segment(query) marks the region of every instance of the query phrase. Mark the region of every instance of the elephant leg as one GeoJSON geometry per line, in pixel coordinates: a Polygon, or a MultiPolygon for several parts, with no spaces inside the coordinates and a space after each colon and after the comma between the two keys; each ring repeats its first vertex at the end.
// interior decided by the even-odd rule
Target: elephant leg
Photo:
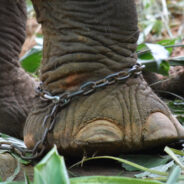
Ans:
{"type": "Polygon", "coordinates": [[[153,90],[157,92],[164,97],[174,97],[174,98],[176,97],[170,94],[171,93],[175,93],[173,94],[179,95],[183,97],[184,97],[184,88],[183,84],[184,78],[184,67],[182,66],[175,66],[177,67],[172,67],[169,73],[169,77],[167,77],[154,73],[145,71],[144,74],[143,72],[144,77],[149,84],[153,90]]]}
{"type": "Polygon", "coordinates": [[[18,61],[21,48],[25,38],[26,12],[26,8],[24,0],[1,0],[0,3],[0,132],[5,133],[18,138],[23,138],[23,129],[25,121],[31,106],[34,95],[34,82],[30,76],[21,68],[18,61]]]}
{"type": "MultiPolygon", "coordinates": [[[[139,33],[137,26],[137,18],[134,0],[97,0],[99,1],[83,0],[32,0],[37,14],[37,19],[42,25],[44,37],[44,47],[42,64],[41,69],[41,79],[43,83],[43,89],[54,95],[58,95],[64,92],[72,92],[79,88],[81,84],[90,81],[102,79],[106,76],[115,72],[122,70],[126,71],[136,64],[136,44],[139,33]]],[[[167,107],[155,93],[150,88],[141,75],[137,77],[132,77],[123,83],[114,84],[103,89],[99,89],[94,93],[88,96],[81,96],[72,100],[70,104],[58,112],[55,118],[57,123],[47,137],[48,148],[56,144],[59,150],[62,154],[80,156],[85,152],[90,153],[108,153],[112,154],[126,152],[134,152],[166,145],[184,137],[184,129],[172,115],[167,107]]],[[[26,122],[24,133],[24,141],[29,148],[33,147],[37,141],[41,139],[44,129],[42,125],[45,116],[50,112],[53,105],[52,103],[42,101],[38,99],[26,122]]]]}

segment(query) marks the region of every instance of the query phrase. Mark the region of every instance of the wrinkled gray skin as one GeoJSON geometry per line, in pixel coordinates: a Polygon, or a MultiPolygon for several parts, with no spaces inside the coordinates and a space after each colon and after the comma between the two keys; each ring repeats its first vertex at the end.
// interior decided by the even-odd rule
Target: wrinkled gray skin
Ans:
{"type": "MultiPolygon", "coordinates": [[[[136,44],[139,33],[137,26],[137,18],[134,0],[44,0],[32,0],[37,16],[38,22],[42,24],[44,39],[44,47],[40,78],[43,82],[43,88],[54,95],[67,91],[72,91],[76,89],[83,83],[88,81],[100,79],[107,75],[120,70],[126,70],[133,66],[136,62],[136,44]]],[[[165,145],[184,137],[184,130],[179,123],[171,114],[167,107],[152,91],[141,76],[127,80],[125,84],[116,84],[85,97],[81,97],[74,101],[68,106],[57,113],[56,124],[52,132],[48,135],[47,146],[49,148],[56,144],[59,150],[63,154],[81,156],[84,152],[91,153],[108,153],[113,154],[123,152],[133,152],[165,145]]],[[[22,72],[20,84],[16,81],[16,86],[20,93],[9,94],[14,101],[8,104],[8,108],[17,101],[24,103],[18,110],[10,113],[18,117],[18,112],[29,106],[26,100],[32,99],[32,80],[22,71],[17,63],[18,55],[24,35],[25,19],[22,18],[24,14],[23,1],[3,0],[0,13],[2,13],[12,20],[10,24],[6,25],[8,21],[1,20],[4,24],[3,29],[11,29],[6,39],[9,47],[5,48],[3,40],[0,46],[5,52],[15,45],[12,49],[11,53],[17,52],[16,58],[14,55],[6,59],[7,54],[3,55],[4,60],[0,63],[3,67],[3,71],[9,71],[9,78],[0,74],[0,78],[3,82],[8,81],[3,79],[13,79],[18,82],[17,75],[8,69],[9,63],[17,73],[22,72]],[[15,19],[19,22],[15,25],[15,19]],[[8,6],[7,11],[4,5],[8,6]],[[20,96],[26,99],[19,99],[20,96]]],[[[43,132],[42,125],[44,118],[52,108],[52,104],[47,102],[43,102],[38,98],[35,102],[33,108],[29,114],[24,130],[24,141],[29,148],[32,148],[41,137],[43,132]]],[[[9,119],[1,123],[2,127],[9,122],[13,123],[9,119]]],[[[4,90],[11,86],[11,81],[6,86],[2,86],[4,90]]],[[[4,94],[2,101],[7,101],[4,94]]],[[[3,37],[6,31],[2,32],[3,37]]]]}
{"type": "Polygon", "coordinates": [[[26,12],[25,2],[21,0],[1,0],[0,3],[0,132],[8,134],[19,138],[23,138],[23,129],[25,122],[27,116],[33,101],[34,93],[34,83],[30,76],[24,72],[20,65],[18,61],[22,45],[25,39],[26,12]]]}

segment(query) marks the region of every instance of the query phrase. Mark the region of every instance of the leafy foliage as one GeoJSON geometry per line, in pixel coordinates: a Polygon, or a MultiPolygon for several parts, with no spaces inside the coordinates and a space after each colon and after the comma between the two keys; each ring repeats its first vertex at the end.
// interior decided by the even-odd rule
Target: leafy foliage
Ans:
{"type": "Polygon", "coordinates": [[[54,147],[42,160],[41,162],[37,164],[37,165],[34,169],[34,184],[50,184],[52,183],[57,184],[61,184],[61,183],[65,184],[69,184],[69,178],[66,169],[64,161],[64,158],[60,156],[59,155],[56,149],[56,147],[54,147]]]}
{"type": "Polygon", "coordinates": [[[37,36],[35,40],[37,44],[37,45],[32,48],[20,59],[21,65],[25,70],[26,71],[30,73],[36,73],[39,69],[42,57],[43,43],[43,36],[39,36],[41,35],[37,36]]]}
{"type": "Polygon", "coordinates": [[[184,125],[184,101],[182,100],[176,100],[168,102],[168,106],[169,106],[172,112],[175,116],[180,122],[180,123],[184,125]]]}
{"type": "MultiPolygon", "coordinates": [[[[141,155],[123,155],[123,159],[124,158],[127,160],[131,161],[135,163],[143,166],[149,168],[151,168],[166,164],[167,163],[172,159],[168,156],[152,155],[145,155],[139,154],[141,155]]],[[[122,167],[126,169],[128,171],[137,171],[140,170],[136,168],[131,166],[131,165],[126,164],[122,164],[122,167]]]]}
{"type": "Polygon", "coordinates": [[[21,65],[25,70],[26,71],[30,73],[34,73],[39,69],[40,63],[42,56],[42,48],[36,46],[34,47],[30,50],[22,57],[20,61],[21,63],[21,65]]]}
{"type": "MultiPolygon", "coordinates": [[[[30,183],[27,177],[25,177],[25,182],[1,182],[1,184],[24,184],[28,183],[37,184],[48,184],[52,183],[57,184],[95,184],[110,184],[108,183],[115,184],[140,184],[138,183],[145,184],[170,184],[170,183],[174,184],[178,184],[178,182],[184,181],[184,179],[181,175],[181,168],[183,169],[182,165],[183,165],[184,158],[182,162],[180,161],[175,153],[179,153],[184,156],[184,152],[182,152],[178,150],[173,150],[167,147],[166,146],[165,150],[178,165],[174,164],[174,161],[173,164],[173,169],[170,174],[166,171],[162,172],[157,168],[157,171],[155,168],[153,169],[146,168],[144,167],[121,158],[106,156],[89,158],[82,161],[86,161],[94,159],[112,159],[124,164],[125,163],[135,167],[140,170],[147,171],[145,172],[150,173],[148,176],[149,178],[151,173],[155,174],[160,175],[163,177],[161,179],[157,178],[157,182],[155,179],[148,178],[150,179],[139,179],[126,177],[114,176],[99,176],[81,177],[69,178],[68,175],[63,157],[58,154],[56,147],[55,147],[35,166],[34,171],[34,181],[30,183]],[[167,181],[166,183],[163,181],[167,181]]],[[[145,173],[144,175],[141,176],[145,176],[145,173]]]]}
{"type": "Polygon", "coordinates": [[[177,34],[177,37],[183,37],[183,25],[179,22],[176,23],[176,20],[172,17],[175,17],[172,15],[181,15],[182,17],[184,10],[184,4],[183,0],[137,0],[137,6],[139,18],[139,27],[141,31],[140,36],[138,42],[138,44],[140,44],[147,41],[148,40],[152,42],[152,40],[159,40],[163,39],[163,34],[165,36],[164,37],[168,37],[171,39],[175,37],[175,36],[172,30],[173,27],[179,27],[177,34]]]}
{"type": "Polygon", "coordinates": [[[153,72],[159,73],[164,75],[168,75],[168,73],[171,65],[172,66],[179,66],[184,64],[184,57],[170,57],[172,53],[174,47],[175,47],[179,46],[184,47],[184,45],[181,45],[175,44],[177,40],[175,39],[168,40],[166,39],[167,40],[162,40],[154,44],[146,43],[145,43],[138,45],[137,51],[138,57],[138,62],[142,64],[146,65],[146,70],[153,72]]]}

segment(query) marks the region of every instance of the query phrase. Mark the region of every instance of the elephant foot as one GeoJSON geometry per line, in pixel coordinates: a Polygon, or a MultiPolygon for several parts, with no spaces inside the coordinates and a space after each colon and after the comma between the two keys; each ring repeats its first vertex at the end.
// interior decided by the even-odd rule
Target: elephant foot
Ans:
{"type": "MultiPolygon", "coordinates": [[[[130,78],[124,83],[115,84],[99,90],[92,94],[87,96],[82,96],[75,99],[67,106],[57,113],[55,126],[53,130],[47,137],[48,147],[51,147],[56,144],[60,152],[65,155],[80,156],[85,152],[93,154],[93,153],[102,154],[116,154],[133,152],[160,147],[184,138],[184,129],[176,119],[172,115],[167,107],[153,92],[141,76],[134,78],[130,78]]],[[[25,129],[24,136],[25,143],[29,148],[33,147],[36,142],[41,139],[43,132],[42,123],[44,118],[49,112],[51,110],[52,104],[47,104],[46,102],[38,101],[33,110],[28,117],[25,129]]]]}

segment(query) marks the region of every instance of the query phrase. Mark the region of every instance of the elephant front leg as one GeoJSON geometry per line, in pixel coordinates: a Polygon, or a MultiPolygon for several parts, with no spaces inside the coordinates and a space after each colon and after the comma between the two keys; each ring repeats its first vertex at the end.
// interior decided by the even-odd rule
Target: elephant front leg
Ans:
{"type": "MultiPolygon", "coordinates": [[[[108,75],[121,70],[127,71],[135,65],[137,60],[136,51],[136,44],[139,33],[137,26],[137,19],[134,0],[105,0],[93,1],[89,0],[83,1],[73,0],[63,1],[65,0],[41,1],[33,0],[34,6],[37,13],[37,19],[42,25],[44,37],[44,47],[41,71],[41,78],[44,90],[48,91],[53,95],[59,95],[65,92],[72,92],[76,90],[85,82],[98,80],[103,78],[108,75]]],[[[133,152],[165,145],[184,137],[184,130],[176,119],[174,119],[167,107],[152,91],[144,80],[141,75],[137,77],[131,77],[123,83],[116,83],[87,96],[81,96],[75,99],[67,106],[59,111],[55,117],[56,123],[52,132],[50,132],[47,138],[47,146],[52,147],[55,143],[62,154],[81,156],[83,152],[92,153],[96,152],[100,154],[108,153],[112,154],[126,152],[133,152]]],[[[44,131],[42,125],[45,116],[51,111],[53,104],[42,102],[39,98],[33,110],[28,117],[24,133],[24,140],[28,147],[33,147],[42,136],[44,131]]]]}

